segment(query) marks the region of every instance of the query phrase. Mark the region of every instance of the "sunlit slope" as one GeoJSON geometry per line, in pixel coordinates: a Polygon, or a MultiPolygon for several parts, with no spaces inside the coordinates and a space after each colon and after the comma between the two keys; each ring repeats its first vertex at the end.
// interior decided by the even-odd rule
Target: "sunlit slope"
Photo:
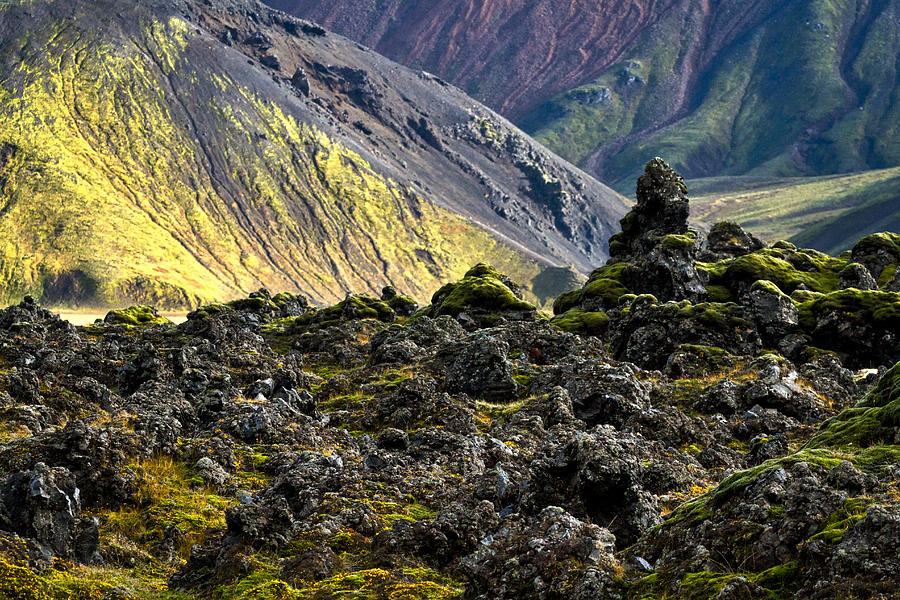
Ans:
{"type": "Polygon", "coordinates": [[[347,289],[376,291],[388,282],[420,297],[480,260],[492,260],[530,281],[539,268],[482,231],[375,172],[358,154],[282,110],[276,100],[287,93],[237,51],[210,52],[218,40],[178,16],[163,17],[136,3],[13,3],[0,4],[0,302],[11,302],[28,293],[65,305],[99,305],[141,301],[172,308],[193,305],[202,300],[225,299],[263,285],[276,289],[299,289],[319,300],[334,300],[347,289]]]}
{"type": "Polygon", "coordinates": [[[709,224],[725,220],[736,221],[767,240],[789,239],[802,247],[812,247],[831,254],[837,254],[852,247],[859,237],[879,231],[900,231],[900,167],[840,176],[777,179],[747,177],[702,179],[688,182],[692,194],[691,211],[694,218],[709,224]]]}

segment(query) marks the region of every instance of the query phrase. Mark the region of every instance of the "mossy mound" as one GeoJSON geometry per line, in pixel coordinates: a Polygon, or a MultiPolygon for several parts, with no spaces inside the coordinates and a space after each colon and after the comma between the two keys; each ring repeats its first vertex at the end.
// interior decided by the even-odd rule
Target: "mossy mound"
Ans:
{"type": "Polygon", "coordinates": [[[143,326],[165,324],[172,324],[168,319],[159,315],[155,307],[141,305],[137,305],[122,309],[108,312],[104,319],[104,323],[114,325],[143,326]]]}
{"type": "Polygon", "coordinates": [[[488,324],[495,321],[502,316],[508,316],[517,319],[536,317],[536,307],[522,299],[518,286],[490,265],[479,263],[467,272],[461,281],[444,285],[432,296],[432,304],[427,313],[433,317],[444,315],[457,317],[464,312],[481,324],[488,324]]]}
{"type": "Polygon", "coordinates": [[[690,248],[697,242],[697,237],[695,232],[690,231],[685,234],[670,234],[662,237],[659,243],[662,248],[666,250],[674,250],[690,248]]]}
{"type": "Polygon", "coordinates": [[[616,307],[622,297],[631,293],[622,280],[622,276],[625,269],[631,263],[623,262],[617,262],[594,270],[582,288],[564,293],[557,298],[553,305],[554,314],[561,315],[573,308],[581,306],[590,310],[610,309],[616,307]]]}
{"type": "Polygon", "coordinates": [[[893,275],[896,267],[900,262],[900,235],[888,232],[882,232],[869,235],[861,239],[852,249],[850,255],[852,261],[864,264],[879,283],[882,284],[893,275]]]}
{"type": "Polygon", "coordinates": [[[665,366],[666,372],[669,376],[676,377],[683,379],[708,377],[715,373],[721,373],[727,368],[732,367],[736,362],[736,357],[722,348],[714,346],[691,344],[681,344],[669,357],[665,366]]]}
{"type": "Polygon", "coordinates": [[[742,306],[732,303],[720,303],[706,302],[694,304],[689,301],[658,303],[652,295],[642,295],[637,297],[623,310],[620,318],[611,327],[611,340],[613,354],[616,359],[629,361],[649,369],[662,369],[673,352],[684,344],[720,348],[739,355],[755,355],[762,347],[755,325],[742,306]]]}
{"type": "Polygon", "coordinates": [[[772,247],[734,258],[712,263],[698,263],[697,268],[708,273],[710,286],[720,286],[728,289],[733,296],[739,296],[757,281],[762,280],[770,281],[786,294],[790,294],[799,288],[825,293],[836,290],[838,286],[840,272],[846,267],[846,260],[829,256],[814,250],[798,250],[787,244],[772,247]]]}
{"type": "Polygon", "coordinates": [[[643,599],[668,598],[678,598],[684,600],[704,600],[716,597],[729,583],[734,582],[748,590],[747,583],[763,590],[765,595],[759,597],[771,599],[785,599],[793,597],[792,592],[800,569],[796,562],[789,562],[758,573],[746,572],[720,572],[704,571],[688,573],[679,581],[670,586],[669,582],[655,574],[641,579],[632,586],[634,597],[643,599]],[[669,595],[667,591],[669,587],[677,589],[676,595],[669,595]]]}
{"type": "Polygon", "coordinates": [[[397,314],[387,302],[364,294],[358,295],[350,295],[342,301],[330,307],[319,309],[314,309],[303,315],[294,318],[290,327],[290,333],[302,332],[312,328],[330,326],[343,321],[371,319],[390,324],[396,320],[397,314]]]}
{"type": "Polygon", "coordinates": [[[807,443],[806,448],[842,448],[850,451],[886,445],[893,446],[893,453],[900,459],[900,390],[900,363],[896,363],[882,378],[873,390],[868,393],[855,407],[846,410],[824,423],[822,430],[807,443]]]}
{"type": "Polygon", "coordinates": [[[900,328],[900,293],[875,291],[864,291],[851,288],[817,296],[801,296],[805,301],[794,298],[800,308],[802,323],[808,327],[814,326],[816,319],[829,312],[840,314],[845,319],[867,323],[886,328],[900,328]]]}
{"type": "Polygon", "coordinates": [[[411,297],[407,295],[399,294],[393,286],[386,286],[382,291],[381,300],[387,304],[397,315],[404,316],[409,316],[415,313],[418,308],[418,303],[411,297]]]}
{"type": "Polygon", "coordinates": [[[597,311],[583,311],[574,307],[563,314],[553,317],[550,322],[554,325],[565,331],[582,335],[594,335],[598,336],[606,333],[608,327],[609,319],[606,313],[597,311]]]}

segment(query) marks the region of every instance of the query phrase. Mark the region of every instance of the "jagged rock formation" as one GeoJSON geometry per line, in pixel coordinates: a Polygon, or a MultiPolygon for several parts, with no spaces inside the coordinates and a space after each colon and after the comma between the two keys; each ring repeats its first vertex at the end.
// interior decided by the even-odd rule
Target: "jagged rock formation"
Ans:
{"type": "Polygon", "coordinates": [[[401,598],[534,599],[856,597],[890,598],[898,586],[900,375],[896,346],[900,293],[840,287],[864,269],[884,287],[898,266],[891,235],[864,239],[851,257],[832,258],[783,243],[761,248],[728,224],[713,244],[683,232],[686,197],[676,173],[656,159],[641,182],[641,198],[618,254],[581,289],[558,298],[556,307],[569,309],[552,320],[521,299],[513,281],[484,263],[437,291],[425,308],[387,288],[380,296],[353,294],[329,308],[314,308],[300,295],[262,291],[229,303],[202,306],[176,327],[145,306],[119,311],[88,327],[74,328],[28,299],[0,312],[0,592],[30,598],[110,597],[121,598],[401,598]],[[657,285],[666,263],[652,261],[674,237],[690,241],[691,251],[678,256],[701,276],[706,290],[701,297],[661,299],[626,285],[657,285]],[[718,252],[728,257],[697,263],[693,256],[718,252]],[[628,280],[621,275],[647,267],[648,276],[628,280]]]}
{"type": "Polygon", "coordinates": [[[249,0],[78,1],[4,2],[0,11],[0,109],[0,298],[11,303],[30,293],[47,305],[114,306],[137,303],[175,309],[241,296],[261,286],[302,291],[314,301],[333,303],[352,290],[374,294],[390,283],[420,300],[479,261],[488,260],[514,274],[527,288],[544,267],[587,269],[606,256],[606,238],[626,207],[620,197],[533,142],[505,120],[431,75],[401,67],[343,38],[249,0]]]}

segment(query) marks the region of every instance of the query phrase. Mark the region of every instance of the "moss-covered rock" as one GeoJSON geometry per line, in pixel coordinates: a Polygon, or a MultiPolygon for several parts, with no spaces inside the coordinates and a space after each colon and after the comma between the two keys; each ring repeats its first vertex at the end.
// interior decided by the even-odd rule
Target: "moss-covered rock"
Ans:
{"type": "Polygon", "coordinates": [[[697,242],[697,237],[695,232],[689,232],[685,234],[671,234],[663,236],[659,241],[660,247],[666,250],[674,250],[690,248],[697,242]]]}
{"type": "Polygon", "coordinates": [[[606,313],[600,312],[583,311],[577,308],[573,308],[563,314],[555,316],[550,322],[557,327],[566,331],[582,335],[591,335],[600,336],[606,333],[608,326],[609,319],[606,313]]]}
{"type": "Polygon", "coordinates": [[[863,238],[852,248],[850,255],[852,261],[862,263],[876,280],[880,279],[887,266],[900,264],[900,234],[885,232],[872,234],[863,238]]]}
{"type": "Polygon", "coordinates": [[[891,364],[900,359],[900,349],[896,344],[900,331],[900,293],[875,291],[865,291],[851,288],[825,294],[793,293],[792,298],[798,306],[801,326],[812,338],[813,344],[824,349],[836,351],[844,356],[849,366],[864,367],[891,364]]]}
{"type": "Polygon", "coordinates": [[[330,307],[312,310],[293,319],[287,330],[290,333],[300,333],[316,327],[323,327],[333,325],[343,321],[360,320],[375,320],[385,323],[395,322],[397,314],[385,301],[363,294],[358,295],[349,295],[342,301],[330,307]]]}
{"type": "Polygon", "coordinates": [[[617,307],[622,296],[632,293],[622,281],[623,273],[630,263],[624,262],[617,262],[594,270],[587,281],[581,289],[569,291],[558,297],[553,305],[554,314],[560,315],[576,307],[588,312],[602,311],[617,307]]]}
{"type": "Polygon", "coordinates": [[[155,307],[138,305],[119,310],[115,310],[108,312],[104,319],[105,324],[117,325],[142,326],[165,324],[172,324],[168,319],[159,315],[155,307]]]}
{"type": "Polygon", "coordinates": [[[826,292],[837,289],[839,274],[846,264],[845,262],[814,251],[792,251],[767,249],[716,263],[697,265],[708,274],[712,285],[724,285],[735,295],[739,297],[757,280],[768,280],[775,284],[782,292],[789,294],[801,287],[815,291],[826,292]]]}
{"type": "Polygon", "coordinates": [[[383,288],[381,298],[382,302],[386,302],[389,307],[398,315],[406,317],[415,313],[418,308],[418,303],[411,297],[407,295],[399,294],[393,286],[387,286],[383,288]]]}
{"type": "Polygon", "coordinates": [[[480,323],[495,321],[501,316],[507,316],[518,320],[536,317],[536,307],[522,299],[518,286],[490,265],[480,263],[468,271],[461,281],[447,284],[440,288],[432,297],[432,304],[428,312],[433,317],[444,315],[457,317],[463,312],[480,323]]]}
{"type": "Polygon", "coordinates": [[[636,298],[612,328],[611,345],[616,359],[634,362],[645,368],[661,369],[680,345],[685,344],[723,348],[737,354],[754,354],[761,349],[761,341],[755,324],[743,307],[733,303],[715,303],[707,302],[694,304],[688,301],[677,302],[655,303],[653,297],[645,295],[636,298]]]}
{"type": "Polygon", "coordinates": [[[279,307],[270,299],[265,297],[258,296],[254,297],[242,298],[231,301],[226,304],[227,307],[237,311],[263,312],[266,311],[274,311],[279,307]]]}
{"type": "Polygon", "coordinates": [[[825,422],[820,432],[807,443],[806,448],[842,448],[852,450],[887,444],[894,445],[900,444],[900,362],[885,374],[873,390],[868,393],[855,407],[846,410],[825,422]]]}

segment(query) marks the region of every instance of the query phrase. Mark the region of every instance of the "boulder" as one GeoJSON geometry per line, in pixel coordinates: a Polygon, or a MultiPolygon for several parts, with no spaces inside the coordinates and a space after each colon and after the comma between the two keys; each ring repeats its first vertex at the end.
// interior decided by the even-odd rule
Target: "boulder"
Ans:
{"type": "Polygon", "coordinates": [[[861,290],[877,290],[878,286],[876,281],[869,270],[862,263],[850,263],[839,273],[839,289],[855,288],[861,290]]]}
{"type": "Polygon", "coordinates": [[[73,475],[68,469],[60,467],[52,468],[43,463],[37,463],[31,470],[17,472],[7,477],[0,485],[0,529],[37,541],[51,556],[88,563],[100,560],[97,551],[99,537],[98,522],[92,518],[80,518],[81,502],[80,492],[73,475]]]}

